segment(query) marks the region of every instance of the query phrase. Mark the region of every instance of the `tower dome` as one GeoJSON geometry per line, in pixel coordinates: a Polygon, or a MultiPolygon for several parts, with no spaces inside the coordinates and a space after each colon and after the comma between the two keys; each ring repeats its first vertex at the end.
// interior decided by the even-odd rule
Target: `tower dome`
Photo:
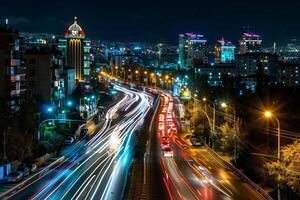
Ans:
{"type": "Polygon", "coordinates": [[[68,29],[65,35],[68,36],[77,37],[75,36],[84,37],[85,35],[85,34],[81,27],[77,22],[77,17],[74,17],[74,21],[73,23],[68,29]]]}
{"type": "Polygon", "coordinates": [[[71,31],[79,31],[77,32],[82,31],[82,27],[81,29],[80,24],[79,26],[77,22],[77,18],[75,15],[74,19],[74,23],[70,26],[68,30],[71,31]]]}

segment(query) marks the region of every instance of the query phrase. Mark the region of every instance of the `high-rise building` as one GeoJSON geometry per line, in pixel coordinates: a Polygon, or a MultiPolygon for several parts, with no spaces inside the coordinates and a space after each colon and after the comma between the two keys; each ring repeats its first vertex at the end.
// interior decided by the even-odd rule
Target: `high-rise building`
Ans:
{"type": "Polygon", "coordinates": [[[0,27],[0,86],[1,84],[0,91],[0,99],[4,100],[9,106],[12,112],[18,111],[22,102],[23,97],[26,91],[26,68],[24,64],[24,38],[20,36],[19,32],[7,26],[5,27],[0,27]]]}
{"type": "Polygon", "coordinates": [[[199,66],[208,63],[207,50],[206,43],[207,41],[203,35],[194,33],[181,33],[183,34],[179,34],[179,50],[178,55],[179,53],[178,63],[181,69],[187,70],[191,68],[199,66]]]}
{"type": "Polygon", "coordinates": [[[279,60],[278,55],[270,53],[256,52],[258,53],[252,53],[240,54],[236,56],[237,75],[241,77],[242,81],[243,82],[244,82],[249,89],[255,90],[255,88],[257,84],[257,77],[262,76],[268,77],[268,79],[273,80],[276,78],[278,71],[279,60]]]}
{"type": "Polygon", "coordinates": [[[41,102],[54,105],[58,108],[63,108],[64,106],[65,93],[64,88],[64,69],[63,58],[60,52],[55,49],[45,48],[37,48],[35,49],[27,50],[26,53],[27,77],[28,91],[29,93],[41,101],[41,102]]]}
{"type": "Polygon", "coordinates": [[[262,41],[261,36],[258,35],[253,33],[243,33],[239,41],[239,54],[249,53],[256,52],[260,52],[261,50],[261,45],[262,41]]]}
{"type": "Polygon", "coordinates": [[[59,48],[63,51],[66,58],[67,68],[70,69],[74,69],[75,75],[75,80],[80,82],[87,81],[89,77],[90,71],[90,55],[91,41],[87,39],[86,38],[85,32],[83,30],[77,22],[77,18],[75,16],[74,21],[74,22],[68,29],[65,33],[64,39],[60,39],[59,42],[59,48]]]}
{"type": "Polygon", "coordinates": [[[235,45],[233,45],[230,41],[224,40],[223,38],[220,40],[218,40],[215,46],[215,63],[233,63],[235,58],[235,45]]]}
{"type": "Polygon", "coordinates": [[[300,64],[296,63],[291,63],[281,62],[279,65],[279,69],[277,72],[277,81],[282,84],[284,85],[291,86],[299,86],[300,84],[300,64]]]}

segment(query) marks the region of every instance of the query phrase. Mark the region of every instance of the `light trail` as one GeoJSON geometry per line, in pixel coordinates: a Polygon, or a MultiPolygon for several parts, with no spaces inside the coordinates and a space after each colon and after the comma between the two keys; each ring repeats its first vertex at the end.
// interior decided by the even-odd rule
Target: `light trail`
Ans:
{"type": "MultiPolygon", "coordinates": [[[[116,85],[114,89],[125,95],[122,99],[108,110],[105,115],[105,120],[101,129],[88,141],[79,145],[76,144],[73,149],[67,152],[69,161],[65,165],[61,166],[46,176],[51,179],[41,186],[32,197],[32,199],[80,199],[84,196],[88,199],[99,199],[101,194],[101,199],[107,199],[107,191],[115,190],[121,192],[127,182],[117,183],[118,178],[116,175],[121,168],[119,168],[121,161],[132,160],[133,150],[133,134],[142,124],[144,119],[153,103],[153,97],[148,94],[128,89],[124,87],[116,85]],[[118,114],[121,112],[127,112],[123,114],[118,114]]],[[[114,195],[120,197],[124,194],[120,192],[114,195]]],[[[127,172],[130,168],[129,164],[126,168],[127,172]]],[[[13,195],[9,197],[15,197],[13,195]]]]}

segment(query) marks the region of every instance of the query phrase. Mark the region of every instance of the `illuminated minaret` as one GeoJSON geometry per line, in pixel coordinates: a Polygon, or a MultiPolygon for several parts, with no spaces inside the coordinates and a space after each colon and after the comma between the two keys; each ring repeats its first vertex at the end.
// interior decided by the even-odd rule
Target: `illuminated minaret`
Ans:
{"type": "Polygon", "coordinates": [[[85,38],[85,33],[77,22],[77,17],[74,17],[74,21],[73,23],[68,29],[65,33],[65,38],[60,40],[60,44],[59,46],[63,51],[65,54],[67,61],[67,67],[73,69],[74,69],[74,76],[76,81],[80,81],[80,82],[84,81],[88,78],[90,70],[90,53],[91,41],[86,39],[85,38]]]}

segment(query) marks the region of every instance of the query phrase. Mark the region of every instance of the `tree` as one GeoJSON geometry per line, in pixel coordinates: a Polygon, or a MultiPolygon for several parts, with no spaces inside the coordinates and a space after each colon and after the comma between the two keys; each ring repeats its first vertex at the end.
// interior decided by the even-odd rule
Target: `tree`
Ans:
{"type": "Polygon", "coordinates": [[[222,134],[221,137],[222,143],[222,147],[223,151],[228,152],[228,151],[232,151],[233,150],[233,146],[234,132],[233,128],[230,127],[226,121],[220,128],[222,134]]]}
{"type": "Polygon", "coordinates": [[[282,156],[281,157],[280,161],[267,162],[265,166],[269,175],[275,177],[276,182],[281,186],[285,185],[292,189],[292,190],[298,194],[300,194],[300,141],[295,141],[294,143],[286,146],[281,149],[282,156]]]}

